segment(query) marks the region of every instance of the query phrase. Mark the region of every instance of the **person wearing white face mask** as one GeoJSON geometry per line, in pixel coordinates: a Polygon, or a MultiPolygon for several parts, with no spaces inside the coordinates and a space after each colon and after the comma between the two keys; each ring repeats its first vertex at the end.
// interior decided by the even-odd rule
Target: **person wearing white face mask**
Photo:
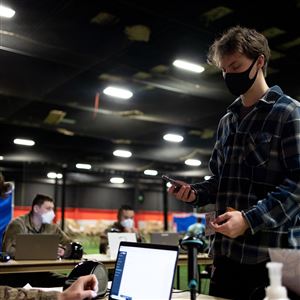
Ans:
{"type": "Polygon", "coordinates": [[[42,214],[42,223],[45,224],[51,224],[54,218],[55,218],[55,214],[53,210],[50,210],[49,212],[42,214]]]}
{"type": "Polygon", "coordinates": [[[126,219],[122,221],[121,220],[121,224],[125,229],[127,231],[131,231],[131,230],[134,226],[134,220],[131,218],[127,218],[129,219],[126,219]]]}
{"type": "MultiPolygon", "coordinates": [[[[57,300],[78,299],[76,300],[90,299],[96,297],[98,289],[98,282],[97,278],[94,274],[92,275],[81,276],[77,280],[73,282],[71,286],[62,292],[52,291],[44,291],[37,289],[26,289],[19,287],[18,288],[10,286],[7,286],[7,278],[9,274],[0,274],[0,299],[3,300],[31,299],[38,300],[46,300],[48,299],[57,300]]],[[[0,202],[6,198],[6,194],[10,193],[12,191],[12,187],[10,183],[5,182],[4,177],[0,171],[0,202]]],[[[43,223],[51,223],[54,217],[54,213],[52,209],[50,211],[42,215],[43,223]]],[[[12,281],[16,284],[21,274],[12,274],[12,281]]],[[[26,273],[22,273],[21,276],[27,279],[30,274],[26,273]]],[[[43,276],[46,274],[37,273],[41,276],[43,276]]]]}
{"type": "Polygon", "coordinates": [[[142,238],[138,230],[135,226],[134,221],[134,211],[132,207],[128,205],[122,205],[118,210],[117,218],[117,222],[113,223],[113,225],[106,229],[106,231],[100,237],[100,241],[99,252],[102,253],[106,253],[107,251],[108,240],[107,237],[107,232],[123,232],[136,233],[137,237],[137,241],[141,242],[142,238]]]}
{"type": "Polygon", "coordinates": [[[17,234],[57,234],[59,237],[61,247],[59,247],[58,252],[58,256],[62,257],[64,254],[64,246],[71,242],[71,239],[60,229],[58,225],[51,223],[55,217],[54,210],[54,202],[52,198],[46,195],[37,194],[32,203],[32,207],[30,212],[11,221],[7,227],[5,233],[3,240],[3,250],[9,254],[10,256],[14,257],[15,253],[15,249],[16,237],[17,234]]]}
{"type": "MultiPolygon", "coordinates": [[[[55,234],[59,236],[59,243],[60,245],[57,252],[58,257],[64,257],[65,246],[71,243],[72,241],[60,228],[57,224],[53,224],[52,222],[55,217],[54,210],[54,202],[52,198],[46,195],[37,194],[33,200],[30,212],[14,219],[9,223],[5,231],[3,239],[3,251],[7,253],[12,257],[15,255],[16,239],[17,234],[55,234]]],[[[56,286],[61,286],[64,284],[65,276],[57,276],[50,272],[43,272],[43,276],[39,273],[35,273],[20,277],[17,281],[15,277],[11,279],[6,275],[5,284],[13,287],[23,286],[28,282],[33,286],[47,287],[56,286]]]]}

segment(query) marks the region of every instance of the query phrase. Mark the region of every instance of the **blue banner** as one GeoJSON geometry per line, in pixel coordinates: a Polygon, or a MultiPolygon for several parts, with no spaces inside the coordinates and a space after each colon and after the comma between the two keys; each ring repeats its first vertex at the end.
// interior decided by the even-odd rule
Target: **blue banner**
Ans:
{"type": "Polygon", "coordinates": [[[186,232],[188,228],[191,224],[197,223],[197,217],[193,214],[189,215],[183,216],[178,217],[176,216],[173,217],[173,222],[176,223],[177,231],[178,232],[186,232]]]}
{"type": "Polygon", "coordinates": [[[7,198],[3,199],[4,198],[0,198],[0,251],[2,251],[2,242],[3,234],[5,230],[7,225],[10,221],[12,219],[13,209],[12,205],[13,201],[13,193],[10,193],[7,198]]]}

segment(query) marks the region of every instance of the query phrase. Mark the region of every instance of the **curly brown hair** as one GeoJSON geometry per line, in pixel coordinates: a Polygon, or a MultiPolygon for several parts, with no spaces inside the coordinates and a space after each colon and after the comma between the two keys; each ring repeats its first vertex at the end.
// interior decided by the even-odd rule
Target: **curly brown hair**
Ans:
{"type": "Polygon", "coordinates": [[[267,71],[267,65],[270,58],[271,53],[269,48],[268,41],[265,36],[254,29],[251,29],[239,26],[236,26],[229,29],[218,38],[214,42],[210,47],[207,58],[208,63],[219,67],[221,58],[226,55],[230,55],[236,52],[246,55],[249,59],[256,59],[259,55],[263,55],[265,59],[265,63],[263,67],[263,71],[265,76],[267,71]]]}

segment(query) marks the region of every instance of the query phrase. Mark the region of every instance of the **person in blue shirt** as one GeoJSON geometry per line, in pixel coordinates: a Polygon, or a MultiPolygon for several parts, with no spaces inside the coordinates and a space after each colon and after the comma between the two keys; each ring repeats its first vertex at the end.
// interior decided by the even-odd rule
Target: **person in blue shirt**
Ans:
{"type": "Polygon", "coordinates": [[[202,221],[202,219],[203,218],[199,217],[197,218],[197,222],[188,226],[187,230],[187,234],[193,236],[198,237],[196,236],[203,237],[205,234],[205,226],[202,221]]]}
{"type": "Polygon", "coordinates": [[[178,199],[196,206],[203,206],[207,204],[215,204],[216,218],[209,224],[215,231],[211,252],[214,259],[214,263],[210,287],[210,295],[233,299],[263,299],[265,294],[264,288],[269,284],[266,262],[270,260],[268,249],[272,247],[287,248],[300,248],[300,103],[284,93],[279,86],[269,87],[265,79],[270,53],[267,39],[256,30],[243,27],[235,26],[216,39],[209,49],[208,61],[218,67],[222,72],[225,83],[232,94],[237,97],[220,121],[218,126],[216,140],[209,164],[213,176],[208,180],[191,185],[183,182],[178,193],[172,185],[168,192],[178,199]]]}

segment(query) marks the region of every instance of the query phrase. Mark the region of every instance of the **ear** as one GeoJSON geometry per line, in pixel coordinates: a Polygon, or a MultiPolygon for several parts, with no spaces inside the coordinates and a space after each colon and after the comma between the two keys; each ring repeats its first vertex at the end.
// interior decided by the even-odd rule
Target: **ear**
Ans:
{"type": "Polygon", "coordinates": [[[257,66],[261,68],[263,68],[265,64],[265,58],[263,54],[262,54],[258,57],[257,64],[258,62],[257,66]]]}
{"type": "Polygon", "coordinates": [[[34,205],[33,208],[34,213],[37,213],[39,208],[39,206],[38,205],[34,205]]]}

